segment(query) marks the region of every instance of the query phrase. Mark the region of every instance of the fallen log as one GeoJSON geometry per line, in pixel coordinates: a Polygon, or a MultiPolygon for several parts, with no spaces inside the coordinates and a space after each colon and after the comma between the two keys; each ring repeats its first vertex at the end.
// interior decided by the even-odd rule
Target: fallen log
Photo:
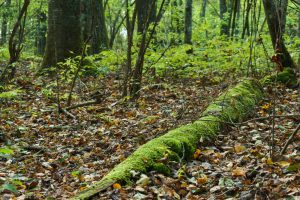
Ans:
{"type": "MultiPolygon", "coordinates": [[[[169,168],[160,161],[167,156],[169,160],[175,160],[190,159],[195,151],[200,140],[212,139],[227,125],[231,123],[240,123],[251,115],[255,111],[255,107],[262,98],[263,96],[263,88],[264,84],[267,84],[272,77],[270,77],[261,81],[253,80],[245,80],[240,83],[223,94],[212,103],[208,107],[204,112],[199,120],[170,131],[164,135],[154,139],[141,146],[131,155],[128,158],[118,165],[98,182],[76,195],[72,200],[79,200],[88,199],[100,192],[106,189],[115,183],[131,183],[132,171],[146,173],[147,171],[154,170],[163,173],[168,173],[169,168]]],[[[277,80],[282,79],[281,74],[277,75],[277,80]]],[[[283,75],[286,77],[287,73],[283,75]]]]}

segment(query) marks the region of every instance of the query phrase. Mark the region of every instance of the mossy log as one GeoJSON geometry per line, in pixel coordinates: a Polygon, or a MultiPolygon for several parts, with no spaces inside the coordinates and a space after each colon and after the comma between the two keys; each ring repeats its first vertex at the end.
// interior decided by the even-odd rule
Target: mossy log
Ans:
{"type": "Polygon", "coordinates": [[[263,85],[269,81],[245,80],[234,87],[230,89],[218,98],[205,110],[200,119],[190,124],[185,125],[170,131],[164,135],[150,141],[140,147],[130,156],[116,167],[99,181],[94,184],[74,197],[73,200],[79,200],[88,199],[109,187],[115,183],[130,183],[132,176],[132,171],[146,173],[147,171],[154,170],[164,173],[168,173],[169,168],[160,161],[167,156],[169,160],[189,159],[195,151],[200,140],[213,139],[222,129],[227,123],[236,123],[241,122],[251,115],[259,101],[263,98],[263,85]]]}

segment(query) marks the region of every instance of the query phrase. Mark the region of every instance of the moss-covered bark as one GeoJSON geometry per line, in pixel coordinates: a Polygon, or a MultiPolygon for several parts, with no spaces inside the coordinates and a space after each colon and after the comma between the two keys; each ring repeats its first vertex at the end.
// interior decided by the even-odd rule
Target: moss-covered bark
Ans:
{"type": "MultiPolygon", "coordinates": [[[[90,187],[73,198],[75,200],[87,199],[98,193],[117,182],[125,182],[129,183],[132,176],[131,172],[132,170],[144,173],[150,170],[160,171],[164,173],[168,173],[168,168],[158,161],[168,155],[169,160],[189,159],[195,151],[199,140],[213,138],[217,135],[226,123],[241,122],[250,116],[258,102],[260,101],[263,96],[262,88],[267,84],[272,77],[269,77],[261,81],[251,80],[245,80],[223,94],[211,104],[209,106],[205,111],[200,119],[191,124],[185,125],[170,131],[166,134],[150,141],[143,145],[124,161],[118,165],[101,180],[90,187]]],[[[287,71],[277,75],[278,78],[284,82],[288,82],[293,79],[293,78],[289,71],[287,71]]]]}
{"type": "Polygon", "coordinates": [[[266,85],[273,82],[279,82],[287,85],[288,86],[293,86],[297,85],[297,79],[293,70],[294,69],[288,68],[286,68],[283,72],[276,74],[268,76],[267,76],[260,81],[263,85],[266,85]]]}
{"type": "Polygon", "coordinates": [[[130,171],[134,170],[145,173],[149,170],[153,169],[166,171],[167,170],[162,164],[158,164],[160,159],[164,157],[167,153],[170,159],[175,160],[181,158],[189,159],[195,150],[198,142],[201,138],[212,138],[217,135],[223,125],[222,121],[233,122],[239,122],[247,117],[257,103],[263,96],[261,86],[258,81],[252,80],[247,80],[242,82],[219,97],[214,103],[209,106],[200,119],[191,124],[185,125],[173,130],[162,136],[152,140],[138,148],[135,152],[124,161],[118,165],[100,181],[78,195],[73,199],[87,199],[110,186],[116,182],[130,182],[131,175],[130,171]]]}

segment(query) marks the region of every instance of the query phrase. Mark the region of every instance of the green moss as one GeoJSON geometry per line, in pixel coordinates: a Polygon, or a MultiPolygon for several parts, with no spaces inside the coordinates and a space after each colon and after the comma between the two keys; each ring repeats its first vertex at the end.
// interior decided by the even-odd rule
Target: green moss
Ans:
{"type": "Polygon", "coordinates": [[[292,86],[297,85],[297,79],[292,69],[290,68],[286,68],[284,71],[277,74],[272,74],[274,75],[267,76],[260,81],[263,85],[267,85],[275,81],[276,81],[280,82],[289,86],[292,86]]]}
{"type": "Polygon", "coordinates": [[[262,95],[261,85],[257,81],[253,80],[245,80],[219,97],[216,101],[209,106],[203,114],[205,116],[214,115],[225,121],[234,122],[242,121],[246,117],[248,116],[251,111],[252,111],[258,100],[262,95]]]}
{"type": "Polygon", "coordinates": [[[157,172],[161,173],[168,176],[171,175],[172,172],[171,169],[164,164],[162,163],[157,163],[152,166],[152,170],[153,170],[157,172]]]}

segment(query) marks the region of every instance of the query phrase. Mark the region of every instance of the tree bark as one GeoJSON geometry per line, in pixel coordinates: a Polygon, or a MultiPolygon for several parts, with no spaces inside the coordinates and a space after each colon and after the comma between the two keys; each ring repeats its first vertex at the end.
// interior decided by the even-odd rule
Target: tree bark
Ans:
{"type": "Polygon", "coordinates": [[[0,44],[3,45],[7,42],[7,38],[8,26],[8,22],[9,12],[11,11],[9,11],[11,4],[11,0],[6,0],[5,3],[5,10],[3,10],[4,14],[3,12],[2,18],[1,33],[1,37],[0,44]]]}
{"type": "Polygon", "coordinates": [[[70,57],[81,54],[81,48],[82,42],[80,20],[80,0],[67,0],[63,1],[59,0],[49,0],[48,5],[48,30],[46,46],[46,50],[41,68],[45,68],[56,65],[57,62],[61,62],[70,57]]]}
{"type": "Polygon", "coordinates": [[[154,0],[136,0],[137,12],[138,25],[137,28],[138,33],[142,34],[144,30],[150,23],[155,22],[156,18],[156,1],[154,0]]]}
{"type": "Polygon", "coordinates": [[[187,44],[192,44],[192,10],[193,0],[188,0],[186,1],[185,10],[185,32],[184,43],[187,44]]]}
{"type": "Polygon", "coordinates": [[[251,7],[252,4],[251,4],[249,0],[246,0],[245,3],[247,5],[244,5],[246,8],[244,17],[244,21],[242,35],[242,39],[246,38],[245,37],[245,35],[249,36],[250,34],[250,27],[249,18],[251,7]]]}
{"type": "Polygon", "coordinates": [[[201,11],[200,16],[201,18],[205,18],[206,14],[207,0],[202,0],[201,11]]]}
{"type": "Polygon", "coordinates": [[[85,42],[88,38],[92,37],[91,38],[89,53],[92,54],[96,54],[100,52],[101,50],[108,49],[109,47],[109,42],[107,29],[105,20],[105,16],[103,4],[103,0],[83,0],[82,3],[82,8],[83,8],[82,12],[83,24],[82,22],[83,30],[83,39],[85,42]]]}
{"type": "Polygon", "coordinates": [[[141,36],[142,36],[139,46],[139,50],[138,54],[134,68],[132,75],[132,78],[130,88],[130,96],[132,101],[136,101],[140,96],[140,92],[142,81],[142,76],[144,63],[144,59],[146,52],[155,33],[155,30],[161,18],[164,11],[163,9],[165,4],[165,0],[162,0],[157,16],[155,16],[155,22],[153,26],[150,30],[149,32],[149,36],[147,38],[147,34],[149,29],[149,24],[148,22],[150,18],[151,14],[156,7],[153,6],[153,2],[150,10],[148,10],[148,16],[145,25],[144,29],[141,36]]]}
{"type": "Polygon", "coordinates": [[[225,15],[228,11],[227,7],[226,0],[220,0],[220,11],[221,27],[220,33],[221,35],[225,35],[229,36],[229,29],[228,22],[226,20],[225,15]]]}
{"type": "Polygon", "coordinates": [[[279,63],[283,67],[295,67],[295,65],[285,45],[285,44],[283,36],[285,32],[286,20],[288,2],[287,0],[283,0],[279,2],[272,0],[274,1],[268,0],[263,0],[263,3],[266,17],[270,35],[271,37],[273,48],[275,52],[276,59],[279,59],[275,62],[279,63]]]}
{"type": "Polygon", "coordinates": [[[46,26],[47,17],[46,13],[44,13],[41,9],[38,11],[37,20],[37,31],[35,39],[36,52],[34,52],[38,55],[43,55],[45,52],[46,41],[47,25],[46,26]]]}
{"type": "Polygon", "coordinates": [[[300,12],[298,12],[298,24],[297,35],[300,39],[300,12]]]}

